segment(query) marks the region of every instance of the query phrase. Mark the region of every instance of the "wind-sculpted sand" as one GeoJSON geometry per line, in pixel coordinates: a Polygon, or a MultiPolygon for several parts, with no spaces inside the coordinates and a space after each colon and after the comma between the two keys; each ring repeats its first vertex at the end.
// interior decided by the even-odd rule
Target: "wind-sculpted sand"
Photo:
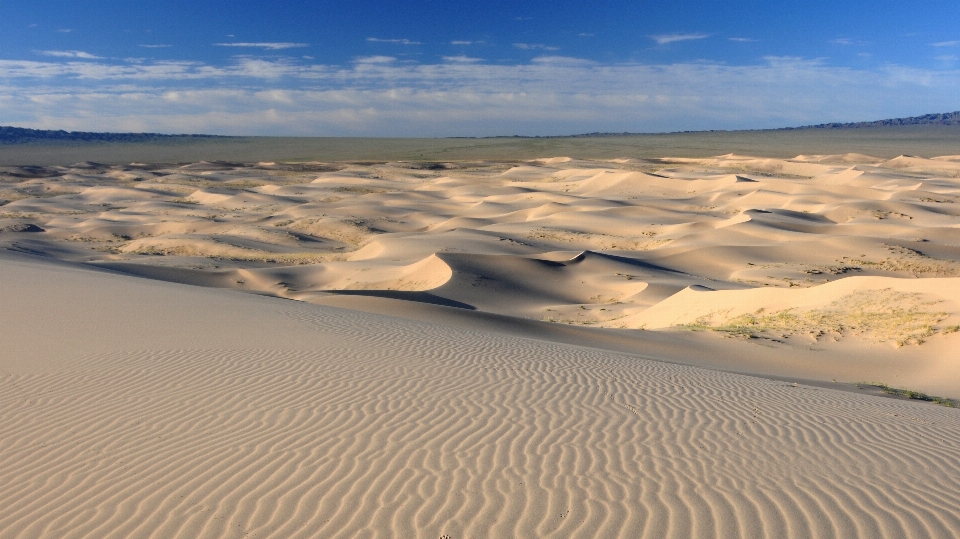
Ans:
{"type": "Polygon", "coordinates": [[[5,345],[0,362],[0,538],[273,537],[804,537],[952,537],[960,534],[958,453],[960,418],[955,409],[700,369],[623,354],[218,290],[191,288],[3,256],[0,273],[5,288],[0,320],[5,345]],[[52,338],[44,342],[31,341],[42,331],[52,338]]]}
{"type": "MultiPolygon", "coordinates": [[[[3,169],[0,245],[14,250],[96,265],[146,277],[434,320],[454,317],[444,307],[578,326],[684,332],[746,338],[740,346],[753,355],[760,344],[771,354],[793,358],[817,350],[811,368],[779,367],[773,361],[761,372],[825,380],[868,380],[917,385],[917,389],[960,396],[960,373],[951,354],[960,342],[960,157],[878,159],[856,153],[782,160],[731,155],[702,159],[679,158],[585,161],[559,157],[517,162],[216,163],[101,165],[86,162],[69,167],[21,167],[3,169]],[[859,373],[844,362],[824,360],[834,354],[861,364],[859,373]],[[884,366],[866,365],[871,358],[885,358],[884,366]]],[[[755,372],[757,368],[726,365],[729,370],[755,372]]]]}
{"type": "Polygon", "coordinates": [[[16,167],[0,169],[0,507],[0,537],[950,537],[960,535],[960,416],[956,409],[856,388],[851,382],[878,382],[957,399],[960,386],[960,157],[882,159],[852,154],[774,159],[743,157],[583,160],[556,157],[527,161],[128,164],[124,166],[16,167]]]}

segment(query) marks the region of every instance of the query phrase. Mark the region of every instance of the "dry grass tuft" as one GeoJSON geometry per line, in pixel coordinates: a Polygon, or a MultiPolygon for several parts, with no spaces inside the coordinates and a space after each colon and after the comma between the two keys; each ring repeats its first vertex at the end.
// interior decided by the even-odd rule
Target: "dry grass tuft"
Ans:
{"type": "Polygon", "coordinates": [[[892,342],[899,347],[911,344],[920,345],[929,337],[939,332],[948,333],[950,328],[939,328],[935,325],[947,318],[949,314],[930,310],[936,302],[924,301],[920,294],[896,292],[890,289],[869,291],[858,291],[843,297],[824,308],[805,311],[789,309],[764,315],[762,308],[753,314],[746,314],[714,323],[719,313],[714,313],[698,318],[694,323],[681,325],[680,328],[696,331],[710,330],[744,338],[778,339],[805,335],[817,340],[829,334],[838,338],[850,335],[864,337],[880,342],[892,342]]]}
{"type": "Polygon", "coordinates": [[[248,262],[259,262],[289,265],[300,265],[320,263],[344,259],[345,255],[338,253],[299,252],[295,253],[276,253],[246,249],[232,248],[221,251],[200,249],[194,246],[184,245],[165,247],[144,246],[128,252],[132,254],[154,256],[200,257],[213,259],[248,262]]]}
{"type": "Polygon", "coordinates": [[[897,388],[888,385],[882,382],[862,382],[855,384],[859,389],[864,386],[876,388],[887,394],[903,397],[910,399],[931,402],[942,406],[951,407],[960,407],[960,401],[936,396],[931,396],[919,391],[897,388]]]}

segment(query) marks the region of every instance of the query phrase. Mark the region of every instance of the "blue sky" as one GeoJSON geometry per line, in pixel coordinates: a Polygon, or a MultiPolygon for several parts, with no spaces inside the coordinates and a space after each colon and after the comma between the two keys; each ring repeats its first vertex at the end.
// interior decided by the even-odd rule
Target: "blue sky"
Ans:
{"type": "Polygon", "coordinates": [[[523,1],[328,1],[22,1],[0,0],[0,125],[55,129],[281,135],[437,136],[544,135],[600,131],[633,132],[780,127],[834,121],[865,120],[960,110],[960,6],[954,1],[769,1],[623,2],[523,1]]]}

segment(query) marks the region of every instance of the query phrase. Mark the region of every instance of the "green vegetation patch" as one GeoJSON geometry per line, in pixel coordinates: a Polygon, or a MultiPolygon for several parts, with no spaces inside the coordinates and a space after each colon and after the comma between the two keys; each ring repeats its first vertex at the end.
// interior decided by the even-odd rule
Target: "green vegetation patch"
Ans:
{"type": "Polygon", "coordinates": [[[857,388],[870,387],[879,389],[884,393],[905,398],[930,402],[943,406],[950,407],[960,407],[960,401],[941,397],[931,396],[922,392],[900,388],[893,387],[881,382],[861,382],[856,384],[857,388]]]}
{"type": "MultiPolygon", "coordinates": [[[[229,248],[221,250],[207,250],[202,247],[185,245],[177,245],[167,247],[143,246],[125,253],[147,256],[203,257],[218,260],[226,260],[244,262],[260,262],[287,265],[297,265],[314,264],[344,259],[346,255],[339,253],[309,252],[278,253],[238,248],[229,248]]],[[[125,252],[115,249],[110,252],[120,253],[125,252]]]]}
{"type": "Polygon", "coordinates": [[[765,314],[763,308],[752,314],[745,314],[724,320],[714,321],[723,313],[713,313],[698,318],[695,322],[678,326],[682,329],[697,331],[710,330],[744,338],[756,338],[775,339],[806,335],[816,340],[829,335],[840,337],[851,335],[869,338],[878,342],[894,342],[898,347],[911,344],[921,344],[928,338],[937,333],[949,333],[952,327],[941,328],[936,325],[950,316],[945,312],[939,312],[932,309],[938,302],[925,300],[921,294],[897,292],[889,289],[854,292],[835,301],[825,308],[802,311],[791,309],[765,314]]]}

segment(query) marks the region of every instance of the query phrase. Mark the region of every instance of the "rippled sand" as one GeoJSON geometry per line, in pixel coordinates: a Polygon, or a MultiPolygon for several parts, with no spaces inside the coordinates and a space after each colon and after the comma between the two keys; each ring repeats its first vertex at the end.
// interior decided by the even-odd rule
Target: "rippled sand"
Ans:
{"type": "Polygon", "coordinates": [[[553,158],[522,162],[235,164],[20,167],[0,171],[0,385],[0,537],[948,537],[960,535],[957,409],[914,400],[881,398],[848,382],[882,381],[947,397],[960,397],[960,304],[960,159],[882,158],[855,155],[762,159],[729,155],[715,158],[593,161],[553,158]]]}

